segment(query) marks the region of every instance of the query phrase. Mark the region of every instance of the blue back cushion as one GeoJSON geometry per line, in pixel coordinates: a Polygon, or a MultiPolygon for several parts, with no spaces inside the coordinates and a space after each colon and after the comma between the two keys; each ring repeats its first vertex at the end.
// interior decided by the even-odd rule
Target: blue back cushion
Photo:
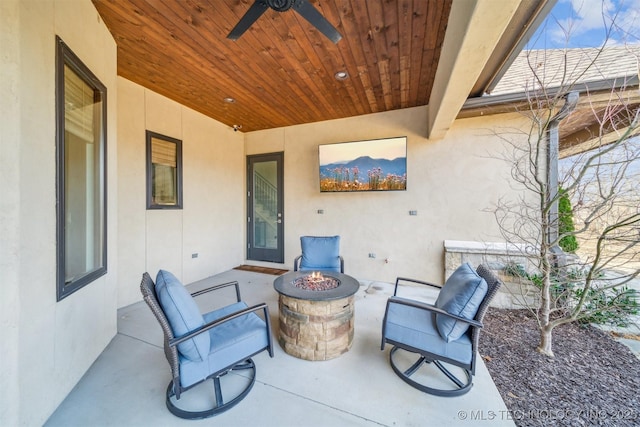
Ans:
{"type": "Polygon", "coordinates": [[[340,236],[323,237],[307,236],[301,236],[302,257],[300,265],[300,270],[309,270],[313,269],[324,270],[340,271],[340,260],[339,256],[340,236]]]}
{"type": "MultiPolygon", "coordinates": [[[[193,298],[187,290],[173,274],[164,270],[160,270],[157,275],[156,280],[156,294],[173,332],[175,337],[179,337],[205,324],[204,320],[193,298]]],[[[208,333],[203,333],[178,345],[178,350],[182,356],[192,361],[201,361],[206,359],[208,355],[210,346],[210,337],[208,333]]]]}
{"type": "MultiPolygon", "coordinates": [[[[485,280],[477,274],[470,264],[466,263],[459,267],[447,280],[440,292],[435,304],[435,306],[444,310],[449,313],[454,314],[467,319],[474,319],[478,309],[488,290],[488,286],[485,280]]],[[[436,320],[437,328],[442,338],[448,342],[454,341],[461,337],[467,330],[469,325],[463,322],[453,319],[441,314],[436,314],[436,320]]]]}

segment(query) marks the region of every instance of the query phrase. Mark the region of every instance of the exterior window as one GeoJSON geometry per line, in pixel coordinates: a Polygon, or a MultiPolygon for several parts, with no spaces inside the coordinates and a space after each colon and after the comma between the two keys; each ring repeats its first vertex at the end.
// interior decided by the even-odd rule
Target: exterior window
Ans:
{"type": "Polygon", "coordinates": [[[57,297],[59,301],[107,272],[106,239],[106,88],[79,59],[60,38],[56,36],[56,156],[57,226],[57,297]]]}
{"type": "Polygon", "coordinates": [[[149,131],[146,131],[147,158],[147,209],[182,209],[182,141],[149,131]]]}

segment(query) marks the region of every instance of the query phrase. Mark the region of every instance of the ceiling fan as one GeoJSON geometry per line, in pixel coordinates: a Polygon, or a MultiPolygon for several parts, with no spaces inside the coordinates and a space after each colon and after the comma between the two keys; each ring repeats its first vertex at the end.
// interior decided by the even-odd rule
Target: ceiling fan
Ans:
{"type": "Polygon", "coordinates": [[[228,35],[227,38],[235,41],[269,8],[279,12],[285,12],[292,8],[327,37],[335,44],[342,38],[341,34],[330,24],[308,0],[256,0],[253,4],[228,35]]]}

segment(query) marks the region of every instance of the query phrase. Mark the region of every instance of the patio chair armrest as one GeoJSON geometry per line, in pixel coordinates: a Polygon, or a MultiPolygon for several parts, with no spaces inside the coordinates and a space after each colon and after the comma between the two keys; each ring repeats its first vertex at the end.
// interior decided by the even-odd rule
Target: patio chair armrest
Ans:
{"type": "Polygon", "coordinates": [[[189,332],[179,337],[177,337],[169,341],[169,346],[173,347],[196,336],[222,324],[252,312],[263,311],[264,319],[267,326],[267,331],[270,337],[270,321],[267,303],[261,303],[235,312],[216,320],[206,323],[200,327],[189,332]]]}
{"type": "Polygon", "coordinates": [[[241,300],[239,284],[237,281],[234,281],[216,285],[204,289],[190,294],[194,297],[213,291],[222,289],[231,286],[235,286],[236,297],[237,301],[235,302],[240,302],[241,300]]]}
{"type": "Polygon", "coordinates": [[[399,297],[393,296],[388,299],[387,305],[394,303],[400,304],[417,308],[429,311],[438,314],[444,315],[451,318],[468,324],[475,327],[482,328],[484,324],[474,319],[469,319],[456,315],[450,313],[431,304],[399,297]]]}
{"type": "Polygon", "coordinates": [[[440,289],[442,287],[439,285],[437,285],[430,282],[414,279],[401,277],[397,277],[395,284],[394,290],[394,294],[392,295],[396,296],[397,292],[398,286],[402,282],[409,282],[418,284],[425,285],[440,289]]]}

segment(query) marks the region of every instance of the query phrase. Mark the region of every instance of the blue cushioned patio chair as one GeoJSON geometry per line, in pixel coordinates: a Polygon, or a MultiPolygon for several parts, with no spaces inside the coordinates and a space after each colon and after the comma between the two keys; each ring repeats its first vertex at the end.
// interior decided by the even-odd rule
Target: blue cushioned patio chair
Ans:
{"type": "Polygon", "coordinates": [[[454,272],[441,289],[434,305],[397,296],[399,284],[418,284],[440,287],[431,283],[413,279],[397,278],[393,296],[388,299],[383,321],[381,351],[388,342],[393,345],[389,357],[394,372],[408,384],[426,393],[447,397],[462,395],[470,390],[476,367],[476,357],[483,317],[502,282],[484,266],[480,265],[475,272],[469,264],[463,264],[454,272]],[[430,377],[420,370],[426,363],[435,365],[452,383],[450,388],[438,388],[425,385],[438,380],[430,377]],[[457,378],[444,364],[454,365],[464,372],[464,379],[457,378]]]}
{"type": "MultiPolygon", "coordinates": [[[[196,419],[211,417],[231,408],[247,396],[254,384],[256,369],[251,357],[266,349],[273,358],[270,320],[267,305],[263,303],[249,307],[241,300],[238,282],[231,282],[218,285],[190,294],[182,284],[169,272],[160,269],[155,284],[148,273],[142,274],[141,289],[144,299],[160,324],[164,335],[164,352],[171,369],[172,377],[166,392],[166,405],[171,413],[181,418],[196,419]],[[215,400],[207,409],[194,411],[178,407],[177,402],[184,392],[209,379],[213,381],[215,400]],[[237,302],[202,315],[193,297],[234,285],[237,302]],[[241,391],[230,396],[222,394],[221,377],[233,371],[243,371],[242,376],[230,375],[226,377],[242,384],[241,391]]],[[[234,391],[239,388],[234,382],[234,391]]]]}
{"type": "Polygon", "coordinates": [[[311,270],[328,271],[332,271],[344,273],[344,261],[340,253],[340,236],[301,236],[301,244],[302,254],[294,259],[294,271],[307,271],[311,270]]]}

